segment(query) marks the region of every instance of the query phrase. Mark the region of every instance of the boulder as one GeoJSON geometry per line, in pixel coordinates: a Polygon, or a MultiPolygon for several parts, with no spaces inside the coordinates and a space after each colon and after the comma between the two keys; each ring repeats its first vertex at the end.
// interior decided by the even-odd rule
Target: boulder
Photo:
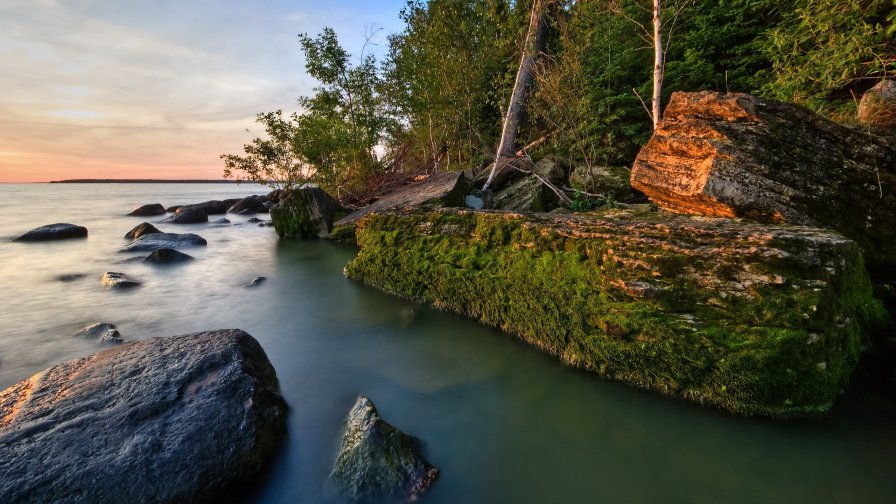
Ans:
{"type": "Polygon", "coordinates": [[[163,248],[161,249],[155,250],[142,261],[146,263],[161,264],[173,264],[193,261],[194,257],[170,248],[163,248]]]}
{"type": "Polygon", "coordinates": [[[561,200],[555,191],[550,188],[546,183],[551,184],[558,188],[566,186],[567,182],[566,172],[563,168],[550,158],[545,158],[534,164],[525,159],[519,159],[505,166],[495,177],[489,189],[491,194],[485,196],[484,207],[503,210],[526,212],[548,212],[563,205],[561,200]]]}
{"type": "Polygon", "coordinates": [[[97,341],[101,343],[122,343],[123,341],[119,332],[113,324],[103,322],[101,323],[96,323],[83,328],[74,334],[75,337],[84,338],[97,341]]]}
{"type": "Polygon", "coordinates": [[[282,195],[279,202],[271,210],[271,219],[278,235],[287,238],[326,238],[333,229],[333,223],[336,218],[346,214],[347,210],[325,191],[317,186],[306,184],[282,195]]]}
{"type": "Polygon", "coordinates": [[[138,238],[119,250],[119,252],[150,252],[161,249],[168,248],[174,249],[192,246],[203,246],[207,245],[207,241],[200,236],[190,233],[179,234],[173,233],[153,233],[155,234],[144,235],[138,238]]]}
{"type": "Polygon", "coordinates": [[[471,185],[462,172],[447,172],[432,175],[389,193],[385,195],[370,205],[350,213],[334,222],[331,238],[337,240],[354,241],[354,231],[358,221],[369,214],[401,208],[425,208],[429,209],[445,207],[463,207],[465,197],[471,189],[471,185]]]}
{"type": "Polygon", "coordinates": [[[178,209],[175,214],[165,219],[163,222],[177,224],[188,224],[208,222],[208,215],[202,207],[194,206],[183,206],[178,209]]]}
{"type": "Polygon", "coordinates": [[[85,227],[67,223],[56,223],[42,226],[31,230],[13,239],[12,241],[27,242],[44,241],[48,241],[77,238],[87,238],[88,232],[85,227]]]}
{"type": "Polygon", "coordinates": [[[127,215],[132,216],[138,216],[142,217],[162,215],[166,214],[166,210],[164,206],[158,203],[154,204],[150,204],[142,205],[127,215]]]}
{"type": "Polygon", "coordinates": [[[161,231],[151,224],[146,222],[144,222],[135,227],[124,236],[125,239],[133,240],[145,235],[157,233],[161,233],[161,231]]]}
{"type": "Polygon", "coordinates": [[[203,210],[208,215],[226,214],[228,207],[224,201],[218,200],[212,200],[201,203],[189,205],[181,208],[195,208],[203,210]]]}
{"type": "Polygon", "coordinates": [[[581,165],[575,167],[570,176],[571,185],[590,194],[600,195],[608,199],[619,202],[630,201],[634,196],[630,183],[631,169],[627,167],[615,166],[593,166],[581,165]]]}
{"type": "Polygon", "coordinates": [[[253,195],[244,198],[238,201],[228,208],[228,213],[247,215],[255,213],[267,213],[268,209],[265,205],[267,202],[267,196],[263,195],[253,195]]]}
{"type": "Polygon", "coordinates": [[[136,287],[140,285],[140,283],[124,273],[118,272],[106,272],[101,278],[101,283],[106,287],[119,289],[136,287]]]}
{"type": "Polygon", "coordinates": [[[358,255],[344,268],[347,276],[391,293],[472,318],[515,335],[571,365],[611,378],[680,398],[744,414],[783,417],[817,415],[828,411],[839,393],[846,387],[869,333],[886,323],[887,314],[873,294],[857,243],[833,232],[809,227],[769,225],[737,220],[685,216],[659,211],[647,204],[624,209],[607,209],[593,213],[558,215],[456,210],[381,213],[366,217],[357,228],[358,255]]]}
{"type": "Polygon", "coordinates": [[[440,471],[424,460],[420,453],[417,440],[405,434],[381,418],[373,404],[367,397],[360,396],[348,414],[346,429],[335,466],[330,476],[331,483],[340,496],[354,502],[380,501],[399,498],[407,502],[413,502],[420,498],[438,477],[440,471]]]}
{"type": "Polygon", "coordinates": [[[779,222],[831,228],[856,241],[862,249],[872,276],[896,277],[896,143],[864,130],[850,128],[823,118],[799,106],[756,98],[748,94],[674,93],[659,127],[637,157],[631,175],[632,186],[646,194],[656,204],[671,211],[717,217],[745,217],[763,222],[779,222]]]}
{"type": "Polygon", "coordinates": [[[185,205],[174,205],[169,207],[166,210],[167,213],[176,213],[178,209],[179,209],[185,205]]]}
{"type": "Polygon", "coordinates": [[[885,131],[896,132],[896,80],[883,80],[863,94],[858,107],[858,120],[862,124],[885,131]]]}
{"type": "Polygon", "coordinates": [[[259,343],[245,332],[233,329],[129,342],[90,356],[56,365],[0,393],[0,502],[25,504],[126,503],[203,503],[236,501],[242,488],[257,487],[258,474],[268,463],[286,433],[286,406],[279,392],[275,372],[259,343]]]}

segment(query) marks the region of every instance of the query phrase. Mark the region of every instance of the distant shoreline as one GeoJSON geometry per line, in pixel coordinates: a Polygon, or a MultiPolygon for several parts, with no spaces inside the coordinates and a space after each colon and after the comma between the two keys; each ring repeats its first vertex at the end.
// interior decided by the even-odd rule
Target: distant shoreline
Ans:
{"type": "Polygon", "coordinates": [[[63,180],[50,181],[51,184],[58,183],[190,183],[194,184],[199,183],[213,183],[232,184],[239,183],[238,181],[230,180],[200,179],[69,179],[63,180]]]}

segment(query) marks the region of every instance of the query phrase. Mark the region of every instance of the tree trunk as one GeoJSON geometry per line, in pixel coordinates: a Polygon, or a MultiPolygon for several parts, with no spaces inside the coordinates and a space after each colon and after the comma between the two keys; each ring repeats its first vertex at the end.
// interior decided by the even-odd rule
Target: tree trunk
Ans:
{"type": "Polygon", "coordinates": [[[664,62],[662,42],[660,11],[660,0],[653,0],[653,32],[655,59],[654,59],[653,82],[652,113],[653,129],[656,130],[661,117],[661,100],[664,71],[664,62]]]}
{"type": "Polygon", "coordinates": [[[523,106],[528,88],[533,78],[533,70],[538,53],[542,51],[546,32],[545,7],[550,0],[535,0],[532,6],[529,25],[518,71],[510,100],[503,123],[502,133],[495,160],[488,178],[482,190],[486,191],[497,173],[506,166],[509,161],[515,158],[515,149],[516,137],[523,114],[523,106]]]}

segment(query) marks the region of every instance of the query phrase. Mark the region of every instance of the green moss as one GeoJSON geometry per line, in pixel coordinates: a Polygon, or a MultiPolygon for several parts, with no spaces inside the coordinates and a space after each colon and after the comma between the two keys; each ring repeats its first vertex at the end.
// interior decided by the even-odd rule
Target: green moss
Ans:
{"type": "Polygon", "coordinates": [[[356,225],[353,221],[353,223],[342,225],[335,225],[331,232],[330,231],[329,239],[339,242],[349,244],[356,244],[356,239],[355,235],[356,225]]]}
{"type": "MultiPolygon", "coordinates": [[[[572,365],[645,388],[742,413],[785,417],[817,414],[828,410],[851,376],[867,329],[885,318],[880,304],[873,299],[858,249],[852,242],[840,241],[848,246],[818,251],[824,265],[830,259],[845,265],[833,272],[823,267],[805,270],[785,256],[760,260],[749,255],[696,253],[699,247],[669,246],[697,240],[709,243],[712,239],[653,225],[646,237],[635,237],[623,227],[615,237],[604,228],[600,233],[565,233],[534,218],[499,213],[442,211],[397,215],[374,215],[362,220],[356,232],[360,253],[346,268],[347,276],[407,298],[463,315],[515,335],[572,365]],[[747,274],[787,280],[758,283],[727,294],[714,286],[707,288],[704,273],[711,271],[715,282],[733,281],[747,274]]],[[[635,211],[621,219],[662,222],[663,216],[635,211]]],[[[720,233],[716,247],[726,242],[729,238],[720,233]]]]}

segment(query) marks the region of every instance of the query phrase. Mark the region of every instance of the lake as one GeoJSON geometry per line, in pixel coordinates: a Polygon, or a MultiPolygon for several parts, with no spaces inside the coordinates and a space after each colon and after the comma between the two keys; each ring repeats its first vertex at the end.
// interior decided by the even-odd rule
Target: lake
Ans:
{"type": "Polygon", "coordinates": [[[829,417],[808,421],[777,421],[743,418],[607,381],[565,366],[507,335],[454,316],[410,303],[346,279],[341,271],[357,250],[325,241],[280,241],[272,228],[247,223],[249,216],[227,215],[232,226],[158,224],[162,217],[140,218],[125,215],[144,203],[180,204],[266,193],[268,189],[248,184],[0,184],[0,388],[5,388],[51,365],[102,350],[101,344],[71,337],[81,327],[100,320],[115,323],[124,338],[132,340],[222,328],[242,328],[258,339],[275,367],[283,394],[290,407],[288,441],[269,479],[251,503],[324,502],[323,485],[335,459],[347,412],[359,394],[368,395],[388,422],[424,441],[426,457],[442,474],[424,499],[424,503],[687,502],[896,503],[896,403],[857,389],[842,397],[829,417]],[[132,261],[116,251],[127,243],[123,235],[145,219],[166,232],[195,232],[208,240],[208,246],[183,250],[199,260],[163,269],[132,261]],[[89,239],[45,243],[12,243],[8,240],[36,226],[66,221],[88,227],[89,239]],[[127,292],[105,289],[98,281],[105,271],[124,271],[144,284],[127,292]],[[84,276],[68,283],[55,278],[68,273],[84,276]],[[253,289],[245,286],[259,275],[268,279],[253,289]]]}

